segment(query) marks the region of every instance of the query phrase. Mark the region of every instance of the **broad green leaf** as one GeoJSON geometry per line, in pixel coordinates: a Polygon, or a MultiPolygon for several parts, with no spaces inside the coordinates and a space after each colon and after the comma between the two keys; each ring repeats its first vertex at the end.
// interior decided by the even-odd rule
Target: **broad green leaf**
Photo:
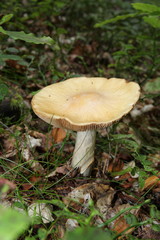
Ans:
{"type": "Polygon", "coordinates": [[[24,59],[19,56],[10,54],[0,54],[0,65],[4,66],[6,61],[8,60],[12,60],[16,61],[20,64],[24,66],[28,66],[28,64],[24,59]]]}
{"type": "Polygon", "coordinates": [[[150,214],[151,218],[157,219],[160,220],[160,212],[155,205],[151,205],[150,208],[150,214]]]}
{"type": "Polygon", "coordinates": [[[8,14],[4,16],[3,16],[0,21],[0,25],[4,24],[4,23],[9,21],[13,16],[13,14],[8,14]]]}
{"type": "Polygon", "coordinates": [[[156,13],[154,12],[160,13],[160,7],[157,6],[152,4],[138,3],[132,3],[133,8],[137,10],[139,10],[145,13],[156,13]]]}
{"type": "Polygon", "coordinates": [[[130,14],[120,15],[113,18],[109,19],[106,20],[101,22],[94,25],[95,28],[102,27],[107,24],[119,21],[120,20],[124,20],[128,18],[131,18],[137,16],[137,13],[132,13],[130,14]]]}
{"type": "Polygon", "coordinates": [[[28,216],[24,214],[22,214],[10,208],[5,208],[1,206],[0,207],[0,239],[3,240],[15,240],[26,230],[27,230],[30,224],[30,220],[28,216]]]}
{"type": "Polygon", "coordinates": [[[20,56],[9,54],[1,54],[0,57],[0,61],[12,60],[19,61],[23,60],[20,56]]]}
{"type": "Polygon", "coordinates": [[[143,20],[147,23],[151,25],[152,27],[156,28],[160,28],[160,17],[158,16],[147,16],[143,17],[143,20]]]}
{"type": "Polygon", "coordinates": [[[0,28],[0,32],[7,35],[12,38],[16,40],[22,40],[26,42],[37,44],[46,44],[51,45],[55,42],[54,41],[52,38],[44,36],[42,37],[37,37],[33,34],[31,33],[27,34],[23,31],[18,32],[16,31],[8,31],[4,30],[1,26],[0,28]]]}

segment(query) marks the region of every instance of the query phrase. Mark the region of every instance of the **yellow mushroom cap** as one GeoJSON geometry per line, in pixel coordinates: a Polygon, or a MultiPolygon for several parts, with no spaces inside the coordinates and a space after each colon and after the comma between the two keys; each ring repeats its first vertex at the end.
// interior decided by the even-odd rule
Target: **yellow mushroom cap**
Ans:
{"type": "Polygon", "coordinates": [[[53,84],[45,87],[41,90],[33,97],[32,102],[32,107],[35,114],[48,123],[56,126],[78,131],[83,131],[87,129],[93,129],[102,128],[107,126],[113,122],[119,119],[130,111],[139,98],[140,94],[140,88],[138,84],[134,82],[128,82],[124,79],[116,78],[110,78],[110,79],[95,77],[81,77],[77,78],[72,78],[65,81],[53,84]]]}

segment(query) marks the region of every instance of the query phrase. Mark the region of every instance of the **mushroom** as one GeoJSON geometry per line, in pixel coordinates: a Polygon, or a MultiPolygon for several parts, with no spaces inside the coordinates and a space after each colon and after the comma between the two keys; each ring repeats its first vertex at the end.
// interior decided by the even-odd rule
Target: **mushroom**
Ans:
{"type": "Polygon", "coordinates": [[[134,82],[128,82],[124,79],[116,78],[111,78],[109,79],[97,77],[81,77],[77,78],[73,78],[57,83],[45,87],[34,96],[32,100],[32,107],[35,114],[48,123],[57,127],[77,131],[76,142],[72,160],[72,168],[80,168],[80,173],[87,177],[90,173],[91,168],[94,161],[94,153],[96,134],[96,130],[102,128],[106,127],[119,119],[130,111],[139,98],[140,92],[140,88],[138,84],[134,82]]]}

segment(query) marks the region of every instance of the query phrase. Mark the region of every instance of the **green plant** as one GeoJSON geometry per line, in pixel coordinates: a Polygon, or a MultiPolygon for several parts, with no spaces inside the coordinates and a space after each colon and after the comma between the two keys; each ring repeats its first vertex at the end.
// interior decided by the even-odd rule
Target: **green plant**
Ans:
{"type": "Polygon", "coordinates": [[[127,24],[127,20],[134,19],[138,21],[133,24],[132,29],[138,24],[141,17],[145,23],[140,23],[145,29],[145,24],[148,24],[152,27],[148,30],[144,30],[143,34],[139,34],[136,35],[126,43],[124,42],[120,43],[120,50],[116,51],[113,55],[115,62],[109,66],[115,68],[116,75],[120,75],[120,76],[124,77],[129,70],[130,72],[129,78],[130,77],[134,76],[135,80],[141,83],[141,84],[145,84],[147,80],[155,75],[160,65],[160,60],[158,56],[158,49],[160,45],[159,38],[159,33],[158,29],[160,28],[160,22],[159,18],[160,14],[160,7],[156,5],[143,3],[133,3],[132,6],[135,10],[133,13],[123,15],[119,15],[115,17],[105,20],[94,25],[96,29],[97,28],[102,28],[110,24],[114,25],[121,21],[127,24]],[[146,57],[146,52],[148,53],[146,57]]]}
{"type": "Polygon", "coordinates": [[[88,240],[100,240],[98,239],[105,240],[113,240],[116,235],[112,232],[106,229],[105,231],[102,230],[98,228],[94,227],[85,227],[81,228],[78,228],[73,231],[67,233],[65,237],[66,240],[75,240],[75,239],[79,240],[83,239],[88,240]]]}
{"type": "MultiPolygon", "coordinates": [[[[19,39],[17,40],[22,40],[26,42],[37,44],[45,44],[52,45],[54,43],[53,39],[52,39],[49,37],[35,37],[34,34],[31,33],[27,34],[22,31],[20,32],[12,31],[8,31],[6,30],[2,27],[0,27],[0,32],[16,40],[19,39]]],[[[0,25],[1,25],[9,21],[10,21],[13,16],[13,14],[10,14],[3,16],[1,20],[0,21],[0,25]]]]}
{"type": "Polygon", "coordinates": [[[0,101],[1,101],[8,95],[9,91],[8,86],[6,84],[2,83],[0,83],[0,101]]]}
{"type": "Polygon", "coordinates": [[[15,240],[19,237],[28,229],[30,224],[31,224],[31,220],[27,215],[20,213],[15,210],[10,208],[6,208],[2,206],[0,206],[0,239],[7,240],[15,240]]]}

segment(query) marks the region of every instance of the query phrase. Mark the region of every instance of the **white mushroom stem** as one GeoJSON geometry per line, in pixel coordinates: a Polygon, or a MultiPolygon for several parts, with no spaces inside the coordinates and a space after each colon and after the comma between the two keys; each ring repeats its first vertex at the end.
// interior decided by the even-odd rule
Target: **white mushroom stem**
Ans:
{"type": "Polygon", "coordinates": [[[88,176],[90,173],[91,168],[94,161],[94,151],[95,147],[96,131],[94,130],[85,130],[87,131],[83,131],[77,132],[76,142],[72,160],[72,167],[74,168],[78,168],[80,169],[80,173],[84,175],[82,176],[88,176]]]}

